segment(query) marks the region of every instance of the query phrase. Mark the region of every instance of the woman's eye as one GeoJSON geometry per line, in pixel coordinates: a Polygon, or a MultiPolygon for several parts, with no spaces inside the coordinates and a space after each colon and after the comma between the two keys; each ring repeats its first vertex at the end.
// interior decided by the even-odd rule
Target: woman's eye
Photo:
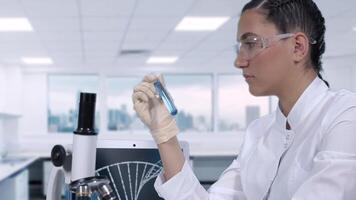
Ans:
{"type": "Polygon", "coordinates": [[[256,42],[248,41],[244,43],[245,46],[250,49],[255,48],[257,44],[256,42]]]}

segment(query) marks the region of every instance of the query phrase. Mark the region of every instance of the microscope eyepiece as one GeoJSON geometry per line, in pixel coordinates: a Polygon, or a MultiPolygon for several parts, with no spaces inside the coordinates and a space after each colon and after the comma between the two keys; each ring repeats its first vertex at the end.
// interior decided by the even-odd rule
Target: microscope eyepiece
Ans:
{"type": "Polygon", "coordinates": [[[78,114],[78,126],[77,128],[74,132],[74,134],[87,135],[97,135],[97,133],[95,129],[95,112],[96,94],[94,93],[80,93],[79,111],[78,114]]]}

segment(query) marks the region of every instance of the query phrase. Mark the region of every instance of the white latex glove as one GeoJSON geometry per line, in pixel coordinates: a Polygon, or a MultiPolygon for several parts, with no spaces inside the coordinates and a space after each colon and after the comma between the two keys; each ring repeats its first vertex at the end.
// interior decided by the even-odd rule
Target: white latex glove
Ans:
{"type": "Polygon", "coordinates": [[[152,135],[157,144],[160,144],[167,141],[171,138],[178,134],[179,130],[176,123],[175,119],[173,118],[164,104],[157,96],[155,90],[154,83],[158,78],[164,88],[165,86],[164,80],[162,75],[156,76],[158,75],[149,74],[144,77],[142,82],[135,87],[133,93],[132,98],[134,109],[143,123],[149,128],[152,135]]]}

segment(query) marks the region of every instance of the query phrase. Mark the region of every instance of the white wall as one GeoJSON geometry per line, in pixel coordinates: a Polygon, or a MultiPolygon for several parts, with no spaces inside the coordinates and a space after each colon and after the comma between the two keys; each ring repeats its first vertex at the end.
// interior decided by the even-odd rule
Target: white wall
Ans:
{"type": "Polygon", "coordinates": [[[30,74],[24,74],[23,79],[23,97],[22,106],[23,104],[22,116],[20,120],[20,126],[19,131],[21,135],[45,135],[47,132],[47,77],[46,73],[30,74]]]}
{"type": "Polygon", "coordinates": [[[17,144],[19,136],[19,129],[18,131],[19,125],[19,118],[17,117],[6,117],[8,118],[3,118],[3,138],[6,144],[5,147],[6,147],[6,151],[13,151],[17,149],[18,148],[17,144]]]}
{"type": "Polygon", "coordinates": [[[335,89],[336,90],[341,89],[345,89],[350,90],[354,92],[356,92],[356,59],[352,57],[342,57],[338,58],[333,58],[325,59],[323,64],[324,70],[324,79],[328,81],[330,83],[331,89],[335,89]]]}
{"type": "Polygon", "coordinates": [[[6,144],[4,140],[3,128],[2,123],[3,125],[2,119],[0,119],[0,157],[4,154],[6,150],[6,146],[5,146],[6,144]]]}
{"type": "Polygon", "coordinates": [[[331,89],[336,90],[343,89],[354,90],[353,72],[353,68],[349,66],[326,66],[324,69],[324,79],[329,82],[330,86],[331,89]]]}
{"type": "Polygon", "coordinates": [[[12,148],[17,147],[11,144],[16,143],[17,139],[18,127],[18,121],[22,111],[22,86],[23,86],[22,79],[22,75],[23,75],[21,67],[16,65],[10,65],[6,66],[0,66],[0,156],[12,148]]]}
{"type": "Polygon", "coordinates": [[[1,111],[4,106],[5,102],[4,99],[5,101],[5,96],[6,90],[5,92],[6,84],[5,71],[3,67],[0,67],[0,92],[1,96],[0,105],[0,109],[1,111]]]}
{"type": "Polygon", "coordinates": [[[20,66],[0,66],[0,113],[2,116],[5,115],[9,115],[13,116],[18,115],[21,113],[22,106],[21,108],[22,94],[22,76],[23,74],[20,66]]]}
{"type": "Polygon", "coordinates": [[[355,62],[355,66],[352,67],[352,71],[351,78],[352,79],[353,91],[356,92],[356,63],[355,62]]]}

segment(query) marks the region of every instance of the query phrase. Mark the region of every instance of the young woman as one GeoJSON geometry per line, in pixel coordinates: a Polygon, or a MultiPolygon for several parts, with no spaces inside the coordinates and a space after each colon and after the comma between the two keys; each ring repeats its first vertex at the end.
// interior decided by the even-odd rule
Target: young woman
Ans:
{"type": "Polygon", "coordinates": [[[313,0],[251,0],[243,9],[238,25],[237,40],[239,44],[235,66],[242,70],[251,94],[258,96],[276,95],[279,100],[279,105],[275,112],[256,120],[247,128],[244,142],[238,157],[223,173],[217,182],[207,192],[200,184],[189,165],[185,162],[178,143],[176,135],[179,131],[175,122],[162,103],[155,96],[153,82],[160,77],[149,75],[134,89],[133,98],[134,108],[141,119],[149,128],[151,133],[158,145],[165,172],[155,181],[155,187],[159,195],[165,199],[228,200],[261,200],[265,199],[276,200],[356,200],[356,94],[345,90],[337,91],[329,90],[327,82],[323,80],[320,74],[321,68],[321,57],[325,49],[324,35],[325,31],[324,18],[313,0]]]}

